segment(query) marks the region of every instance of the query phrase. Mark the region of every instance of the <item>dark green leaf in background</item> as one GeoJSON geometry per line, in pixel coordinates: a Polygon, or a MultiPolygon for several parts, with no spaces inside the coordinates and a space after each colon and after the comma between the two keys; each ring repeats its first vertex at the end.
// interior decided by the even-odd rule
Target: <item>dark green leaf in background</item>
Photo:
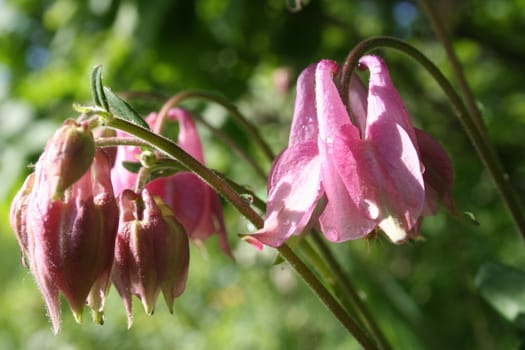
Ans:
{"type": "Polygon", "coordinates": [[[525,330],[525,272],[496,262],[491,262],[483,265],[478,272],[475,279],[475,283],[484,299],[504,317],[520,329],[525,330]]]}

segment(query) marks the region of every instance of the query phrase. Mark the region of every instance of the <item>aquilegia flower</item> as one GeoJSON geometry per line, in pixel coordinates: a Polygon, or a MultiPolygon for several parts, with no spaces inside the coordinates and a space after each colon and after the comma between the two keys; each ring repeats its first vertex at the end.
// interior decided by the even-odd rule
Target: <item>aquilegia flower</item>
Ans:
{"type": "Polygon", "coordinates": [[[364,56],[360,61],[360,66],[371,71],[368,93],[356,75],[351,78],[349,99],[353,120],[351,120],[333,79],[338,69],[336,62],[324,60],[305,69],[298,80],[295,108],[288,147],[275,160],[270,173],[268,184],[268,202],[264,227],[251,237],[271,246],[280,246],[290,235],[299,234],[307,227],[315,211],[320,211],[319,222],[321,230],[330,241],[339,242],[363,237],[379,226],[394,243],[399,243],[417,233],[420,216],[435,213],[436,201],[440,200],[451,206],[449,195],[452,184],[452,172],[449,159],[438,143],[425,133],[413,127],[401,99],[391,81],[386,66],[380,58],[375,56],[364,56]]]}
{"type": "MultiPolygon", "coordinates": [[[[220,244],[223,251],[229,255],[231,254],[227,240],[222,210],[218,196],[208,185],[191,172],[183,171],[170,176],[157,178],[147,184],[146,187],[152,195],[159,195],[167,205],[172,208],[178,221],[183,225],[191,239],[197,242],[201,242],[214,233],[219,234],[220,244]]],[[[179,124],[178,145],[203,164],[204,156],[199,136],[191,115],[188,111],[180,108],[170,109],[167,116],[169,121],[177,121],[179,124]]],[[[141,150],[137,147],[127,146],[118,148],[115,165],[112,171],[112,180],[116,194],[134,187],[137,175],[123,168],[122,162],[136,162],[141,150]]],[[[146,119],[149,125],[153,127],[156,123],[158,115],[152,112],[146,119]]]]}
{"type": "Polygon", "coordinates": [[[80,321],[84,307],[87,303],[93,310],[95,317],[101,322],[104,297],[109,285],[109,276],[113,259],[114,243],[118,220],[118,211],[110,180],[110,164],[105,154],[101,150],[91,151],[94,144],[91,132],[85,128],[69,121],[51,138],[36,165],[35,173],[29,175],[12,204],[10,215],[11,224],[17,236],[22,252],[24,264],[28,264],[44,297],[55,333],[59,331],[60,315],[59,292],[64,295],[70,306],[76,320],[80,321]]]}

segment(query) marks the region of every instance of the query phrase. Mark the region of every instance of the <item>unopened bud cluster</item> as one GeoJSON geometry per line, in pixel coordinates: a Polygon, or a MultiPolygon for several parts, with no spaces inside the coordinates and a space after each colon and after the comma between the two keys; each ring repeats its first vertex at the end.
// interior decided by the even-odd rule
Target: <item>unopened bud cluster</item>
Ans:
{"type": "MultiPolygon", "coordinates": [[[[80,323],[85,305],[91,309],[94,321],[103,323],[104,300],[111,284],[115,286],[124,303],[128,318],[128,327],[132,324],[131,295],[139,298],[148,314],[152,315],[158,295],[162,293],[170,311],[173,311],[173,302],[185,289],[189,263],[189,231],[197,232],[200,240],[214,230],[201,223],[223,222],[220,207],[212,207],[217,195],[202,182],[186,174],[182,177],[161,179],[165,188],[160,190],[158,182],[152,190],[146,188],[138,192],[132,191],[136,174],[125,174],[119,163],[130,154],[136,154],[137,148],[121,147],[117,150],[117,160],[114,165],[107,151],[96,147],[94,136],[87,123],[67,120],[49,140],[32,173],[26,179],[13,201],[10,212],[10,221],[20,247],[23,265],[29,268],[44,298],[55,333],[60,329],[60,293],[65,297],[76,320],[80,323]],[[193,195],[205,188],[207,196],[206,208],[197,206],[193,195]],[[185,212],[177,214],[177,210],[185,200],[193,210],[189,219],[185,212]],[[184,191],[170,191],[170,180],[180,188],[186,186],[184,191]],[[162,198],[170,198],[175,207],[162,198]]],[[[193,133],[191,142],[200,147],[198,135],[193,133]]],[[[194,132],[181,125],[180,132],[194,132]]],[[[170,114],[190,115],[178,110],[170,114]]],[[[218,231],[225,238],[222,224],[218,231]]]]}

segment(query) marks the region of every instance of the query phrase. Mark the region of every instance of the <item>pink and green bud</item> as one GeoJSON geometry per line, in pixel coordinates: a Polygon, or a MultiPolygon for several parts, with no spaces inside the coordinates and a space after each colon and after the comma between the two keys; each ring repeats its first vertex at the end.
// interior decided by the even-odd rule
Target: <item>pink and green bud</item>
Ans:
{"type": "Polygon", "coordinates": [[[92,163],[95,152],[95,144],[93,136],[87,125],[88,124],[79,124],[72,120],[66,120],[63,124],[54,134],[47,144],[45,150],[46,156],[43,160],[43,167],[46,169],[48,180],[51,186],[51,193],[54,200],[61,197],[65,190],[79,179],[87,170],[92,163]]]}
{"type": "Polygon", "coordinates": [[[116,241],[112,275],[112,280],[123,301],[128,317],[128,327],[132,326],[132,295],[138,297],[142,303],[146,313],[153,314],[158,294],[162,291],[166,302],[171,312],[174,299],[184,291],[189,263],[189,248],[187,235],[182,225],[176,220],[172,210],[158,197],[153,197],[146,188],[140,196],[131,190],[124,190],[119,197],[120,218],[116,241]]]}
{"type": "Polygon", "coordinates": [[[105,154],[101,151],[97,151],[91,164],[82,176],[75,182],[65,188],[60,198],[53,198],[56,193],[55,169],[49,170],[50,159],[57,157],[55,153],[50,154],[47,147],[36,166],[34,177],[34,190],[26,197],[24,205],[14,212],[20,211],[19,218],[20,224],[14,224],[17,235],[26,239],[19,239],[24,247],[31,270],[44,297],[55,333],[59,331],[60,323],[60,311],[59,292],[65,296],[77,321],[81,320],[83,310],[90,294],[98,296],[89,304],[97,312],[101,312],[104,296],[108,286],[114,248],[114,242],[118,220],[118,211],[110,180],[110,164],[105,154]]]}

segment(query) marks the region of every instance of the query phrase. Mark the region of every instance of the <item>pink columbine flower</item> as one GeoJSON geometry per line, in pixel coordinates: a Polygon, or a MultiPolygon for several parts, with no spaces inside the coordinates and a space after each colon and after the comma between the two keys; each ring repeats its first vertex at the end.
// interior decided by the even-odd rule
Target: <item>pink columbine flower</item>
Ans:
{"type": "MultiPolygon", "coordinates": [[[[226,254],[232,255],[227,240],[222,210],[218,196],[208,185],[191,172],[183,171],[171,176],[158,178],[148,183],[146,187],[151,194],[160,196],[163,200],[174,212],[177,219],[185,228],[190,238],[197,243],[201,243],[213,233],[219,234],[221,248],[226,254]]],[[[201,142],[193,118],[189,112],[180,108],[170,109],[167,116],[169,121],[175,121],[179,123],[178,145],[200,162],[204,164],[204,157],[201,142]]],[[[112,180],[116,194],[134,187],[137,175],[125,169],[121,163],[125,161],[136,162],[141,150],[137,147],[127,146],[118,148],[115,165],[112,171],[112,180]]],[[[151,128],[156,124],[158,115],[152,112],[146,119],[151,128]]]]}
{"type": "MultiPolygon", "coordinates": [[[[10,214],[11,224],[18,238],[24,259],[28,264],[44,297],[55,333],[60,329],[60,308],[59,293],[64,294],[76,319],[79,323],[86,303],[93,309],[95,318],[101,323],[104,298],[109,286],[109,274],[112,266],[114,243],[118,220],[118,211],[110,179],[110,165],[106,156],[101,150],[97,150],[94,155],[85,159],[80,157],[76,158],[63,150],[73,150],[72,146],[82,146],[74,132],[64,134],[62,127],[51,139],[36,165],[35,172],[29,176],[13,202],[10,214]],[[67,169],[67,165],[83,167],[84,171],[74,182],[70,174],[62,178],[63,172],[78,173],[78,169],[67,169]],[[60,135],[67,135],[63,139],[60,135]]],[[[76,155],[90,155],[89,151],[76,148],[76,155]]],[[[93,143],[90,141],[84,144],[90,148],[93,143]]],[[[82,134],[81,139],[90,137],[82,134]]]]}
{"type": "Polygon", "coordinates": [[[140,299],[146,312],[152,315],[158,294],[162,291],[167,305],[172,313],[174,298],[180,295],[184,290],[188,273],[189,259],[189,253],[188,238],[182,225],[177,222],[171,209],[158,197],[153,197],[146,188],[140,195],[130,190],[124,190],[119,197],[120,216],[115,248],[115,255],[112,274],[112,280],[124,303],[128,317],[128,328],[132,323],[132,303],[131,296],[135,295],[140,299]]]}
{"type": "Polygon", "coordinates": [[[338,242],[364,237],[378,226],[396,244],[417,233],[420,216],[434,213],[436,201],[441,200],[448,201],[452,180],[450,161],[440,146],[428,135],[413,127],[401,99],[392,83],[384,62],[377,56],[364,56],[360,61],[360,67],[370,70],[368,93],[357,76],[352,76],[348,99],[354,120],[352,121],[340,96],[333,79],[339,68],[334,61],[324,60],[305,69],[298,80],[296,104],[288,146],[276,159],[271,170],[268,183],[268,203],[264,226],[252,237],[269,246],[279,246],[291,235],[300,234],[308,225],[316,208],[320,211],[319,222],[321,230],[330,241],[338,242]]]}

